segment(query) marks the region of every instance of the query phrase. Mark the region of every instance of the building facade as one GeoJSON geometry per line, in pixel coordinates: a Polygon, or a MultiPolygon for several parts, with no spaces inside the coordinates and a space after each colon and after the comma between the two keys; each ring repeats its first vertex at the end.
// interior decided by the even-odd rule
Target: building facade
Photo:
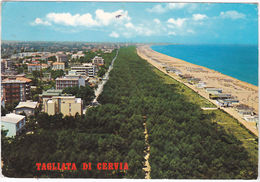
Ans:
{"type": "Polygon", "coordinates": [[[6,116],[2,116],[1,119],[1,129],[8,130],[7,137],[12,137],[20,133],[24,127],[26,122],[25,120],[25,116],[21,115],[13,114],[15,113],[9,113],[11,114],[6,114],[6,116]]]}
{"type": "Polygon", "coordinates": [[[84,78],[80,76],[74,77],[66,76],[64,77],[56,78],[56,89],[63,89],[68,87],[72,87],[79,86],[77,87],[84,86],[85,86],[86,83],[84,78]]]}
{"type": "Polygon", "coordinates": [[[61,62],[55,62],[54,64],[53,62],[52,70],[65,70],[65,63],[61,62]]]}
{"type": "Polygon", "coordinates": [[[67,55],[63,54],[59,54],[57,55],[56,56],[57,62],[67,62],[68,60],[67,55]]]}
{"type": "Polygon", "coordinates": [[[16,78],[8,78],[3,80],[1,86],[1,93],[4,98],[5,103],[12,103],[18,101],[24,101],[29,98],[30,94],[30,84],[32,80],[22,77],[18,77],[16,78]]]}
{"type": "Polygon", "coordinates": [[[47,101],[53,97],[56,96],[61,96],[62,94],[62,90],[50,89],[46,91],[43,91],[43,93],[39,95],[39,98],[41,99],[39,99],[42,104],[42,106],[43,112],[47,106],[47,101]]]}
{"type": "Polygon", "coordinates": [[[100,66],[104,65],[104,59],[101,57],[96,56],[92,59],[92,63],[95,65],[100,66]]]}
{"type": "Polygon", "coordinates": [[[28,72],[39,71],[41,70],[41,64],[28,64],[28,72]]]}
{"type": "Polygon", "coordinates": [[[16,106],[15,111],[16,114],[22,114],[24,112],[27,116],[34,115],[35,111],[36,107],[37,109],[38,102],[27,101],[25,102],[18,102],[20,103],[16,106]]]}
{"type": "Polygon", "coordinates": [[[77,113],[81,115],[82,115],[83,111],[83,100],[82,102],[81,98],[75,98],[75,96],[71,96],[64,95],[60,96],[55,96],[48,100],[47,99],[46,106],[44,109],[44,112],[48,113],[50,115],[54,115],[60,113],[61,113],[65,116],[75,116],[76,114],[77,113]]]}

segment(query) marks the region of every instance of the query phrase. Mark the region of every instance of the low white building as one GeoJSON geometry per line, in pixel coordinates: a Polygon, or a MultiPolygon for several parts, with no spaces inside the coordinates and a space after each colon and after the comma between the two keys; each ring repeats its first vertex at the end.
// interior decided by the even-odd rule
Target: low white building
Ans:
{"type": "Polygon", "coordinates": [[[34,115],[35,111],[36,107],[37,109],[38,102],[27,101],[25,102],[18,102],[20,103],[16,106],[15,111],[16,114],[20,114],[24,112],[27,116],[32,115],[34,115]]]}
{"type": "Polygon", "coordinates": [[[6,116],[2,116],[1,119],[1,129],[6,130],[8,130],[7,137],[12,137],[18,134],[22,130],[25,125],[26,121],[25,120],[25,116],[21,115],[13,114],[15,113],[9,113],[11,114],[6,114],[6,116]]]}

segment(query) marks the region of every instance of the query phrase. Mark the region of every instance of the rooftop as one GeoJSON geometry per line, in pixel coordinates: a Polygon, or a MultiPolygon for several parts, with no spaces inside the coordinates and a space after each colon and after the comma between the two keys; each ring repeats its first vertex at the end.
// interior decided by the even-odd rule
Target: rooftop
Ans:
{"type": "Polygon", "coordinates": [[[59,80],[57,81],[62,80],[78,80],[80,78],[70,77],[63,77],[61,78],[56,78],[56,80],[59,80]]]}
{"type": "Polygon", "coordinates": [[[35,109],[37,106],[38,102],[35,102],[28,101],[24,102],[19,102],[19,104],[14,108],[16,109],[25,107],[35,109]]]}
{"type": "Polygon", "coordinates": [[[53,65],[64,65],[66,63],[60,62],[54,62],[53,65]]]}
{"type": "Polygon", "coordinates": [[[28,64],[28,66],[41,66],[41,64],[28,64]]]}
{"type": "Polygon", "coordinates": [[[60,89],[50,89],[46,91],[42,91],[44,92],[39,96],[60,96],[58,95],[62,94],[62,90],[60,89]]]}
{"type": "Polygon", "coordinates": [[[23,83],[30,82],[33,80],[23,77],[18,77],[14,78],[13,79],[11,78],[7,78],[2,81],[2,83],[23,83]]]}
{"type": "Polygon", "coordinates": [[[33,81],[32,80],[24,77],[17,77],[16,80],[24,81],[29,82],[33,81]]]}
{"type": "Polygon", "coordinates": [[[1,122],[5,122],[14,123],[16,124],[17,123],[23,119],[25,118],[25,116],[12,113],[8,114],[5,115],[7,116],[2,116],[1,118],[1,122]]]}

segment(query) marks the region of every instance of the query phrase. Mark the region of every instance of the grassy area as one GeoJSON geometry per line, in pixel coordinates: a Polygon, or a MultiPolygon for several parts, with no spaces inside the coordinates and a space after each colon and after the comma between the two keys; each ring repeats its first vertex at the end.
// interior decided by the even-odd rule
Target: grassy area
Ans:
{"type": "Polygon", "coordinates": [[[216,117],[212,119],[212,122],[216,122],[219,125],[223,127],[225,131],[229,134],[231,134],[236,137],[239,141],[241,141],[244,148],[246,149],[250,156],[251,161],[257,164],[258,160],[258,137],[257,137],[249,132],[245,127],[234,118],[225,112],[221,110],[209,110],[207,111],[203,111],[207,114],[209,114],[214,113],[216,117]]]}
{"type": "Polygon", "coordinates": [[[166,84],[174,84],[176,87],[178,93],[185,95],[188,101],[192,103],[198,104],[201,107],[212,107],[212,108],[216,107],[216,106],[206,99],[201,96],[191,89],[185,85],[181,83],[167,75],[156,68],[153,68],[153,70],[157,75],[161,77],[162,81],[166,84]]]}
{"type": "MultiPolygon", "coordinates": [[[[232,135],[236,137],[239,141],[241,141],[244,148],[246,149],[250,156],[251,161],[257,164],[258,160],[258,138],[254,135],[249,132],[245,127],[234,118],[227,113],[221,110],[209,110],[207,111],[203,111],[204,113],[209,114],[214,113],[216,117],[212,120],[212,122],[216,122],[221,126],[222,126],[227,133],[232,135]]],[[[201,96],[188,87],[162,72],[156,68],[153,68],[153,70],[157,75],[161,77],[162,81],[166,84],[170,84],[168,85],[174,84],[176,89],[178,93],[185,95],[188,101],[199,105],[202,107],[215,107],[215,105],[210,102],[206,99],[201,96]]]]}

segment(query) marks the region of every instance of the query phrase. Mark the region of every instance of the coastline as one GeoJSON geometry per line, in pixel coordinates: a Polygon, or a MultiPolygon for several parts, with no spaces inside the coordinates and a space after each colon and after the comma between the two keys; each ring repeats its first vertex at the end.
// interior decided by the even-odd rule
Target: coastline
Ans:
{"type": "MultiPolygon", "coordinates": [[[[211,69],[202,66],[187,62],[183,60],[166,55],[155,51],[151,49],[150,45],[143,46],[137,47],[137,52],[140,57],[146,60],[151,64],[161,71],[178,81],[184,84],[214,104],[218,107],[216,101],[209,98],[209,94],[203,89],[199,88],[194,85],[189,84],[174,73],[167,72],[165,68],[167,66],[176,68],[182,72],[182,74],[187,74],[201,79],[201,81],[205,82],[207,87],[211,87],[222,88],[224,93],[230,94],[238,99],[240,104],[244,104],[249,106],[253,108],[255,113],[258,114],[258,86],[253,85],[249,83],[245,82],[211,69]]],[[[244,120],[240,114],[233,108],[225,108],[221,107],[221,109],[225,111],[235,118],[254,134],[258,137],[258,130],[255,125],[255,122],[248,122],[244,120]]]]}
{"type": "MultiPolygon", "coordinates": [[[[225,76],[225,77],[229,77],[229,78],[237,81],[238,82],[244,82],[242,83],[249,86],[247,87],[251,87],[255,89],[259,89],[257,88],[259,87],[251,83],[244,81],[238,79],[229,75],[223,73],[219,71],[215,70],[214,69],[203,66],[197,64],[191,63],[182,59],[177,58],[170,56],[166,54],[161,53],[152,49],[152,48],[150,47],[154,45],[149,45],[149,49],[154,52],[163,56],[167,56],[183,62],[188,63],[197,67],[199,67],[213,71],[217,73],[219,73],[225,76]]],[[[172,45],[174,44],[169,44],[172,45]]]]}

